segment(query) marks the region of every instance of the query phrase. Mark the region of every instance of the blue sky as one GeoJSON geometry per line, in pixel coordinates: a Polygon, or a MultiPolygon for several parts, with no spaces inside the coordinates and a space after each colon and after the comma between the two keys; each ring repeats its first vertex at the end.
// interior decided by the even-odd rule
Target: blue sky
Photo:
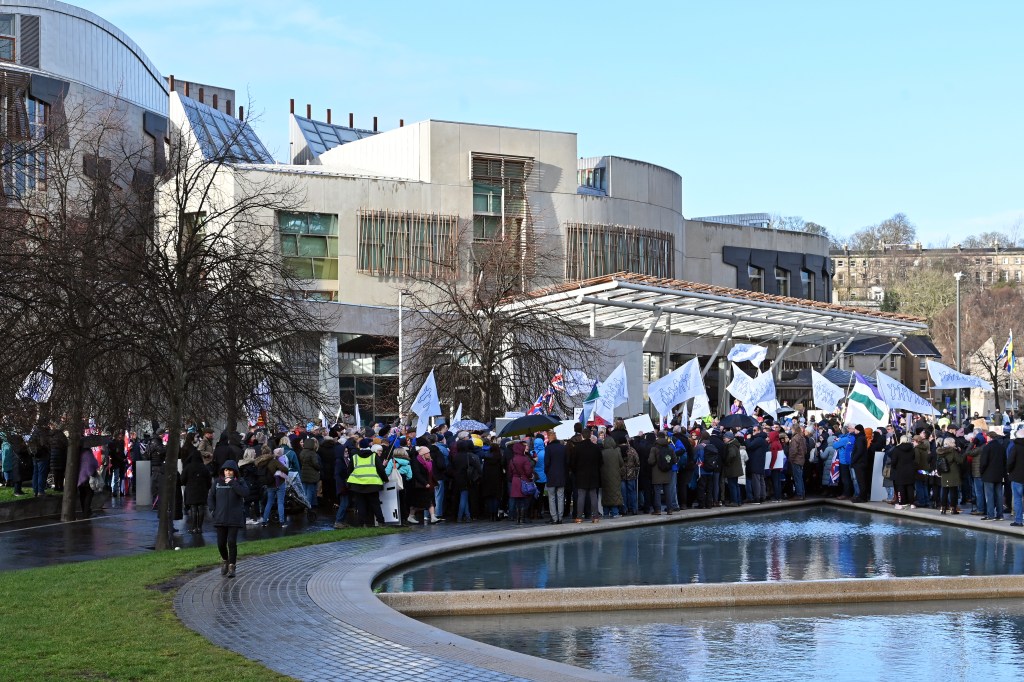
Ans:
{"type": "Polygon", "coordinates": [[[636,3],[521,2],[491,6],[468,2],[355,2],[193,0],[159,3],[119,0],[82,1],[77,3],[117,25],[137,42],[165,75],[234,88],[260,117],[254,128],[278,159],[286,158],[288,99],[294,97],[301,113],[310,102],[316,118],[332,107],[337,122],[354,111],[357,126],[369,128],[376,114],[382,128],[429,118],[577,132],[580,157],[613,153],[670,167],[683,177],[685,216],[763,211],[804,217],[843,235],[902,211],[916,224],[923,242],[937,244],[989,229],[1006,229],[1024,215],[1022,189],[1021,80],[1024,3],[985,1],[818,2],[718,0],[636,3]]]}

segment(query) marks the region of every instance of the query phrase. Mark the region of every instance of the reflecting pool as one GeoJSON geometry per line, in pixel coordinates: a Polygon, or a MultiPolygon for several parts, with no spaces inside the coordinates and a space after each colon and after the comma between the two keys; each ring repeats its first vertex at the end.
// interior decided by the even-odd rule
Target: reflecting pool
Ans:
{"type": "Polygon", "coordinates": [[[934,576],[1024,574],[1024,541],[1010,536],[887,515],[825,507],[807,507],[794,510],[722,517],[640,527],[495,548],[413,564],[386,575],[377,586],[387,592],[582,587],[633,585],[934,576]]]}
{"type": "Polygon", "coordinates": [[[515,651],[611,674],[646,680],[689,680],[758,681],[827,679],[831,682],[902,680],[1017,680],[1024,669],[1024,606],[1018,601],[981,600],[974,602],[927,602],[781,608],[698,609],[476,617],[430,618],[422,621],[463,636],[515,651]]]}

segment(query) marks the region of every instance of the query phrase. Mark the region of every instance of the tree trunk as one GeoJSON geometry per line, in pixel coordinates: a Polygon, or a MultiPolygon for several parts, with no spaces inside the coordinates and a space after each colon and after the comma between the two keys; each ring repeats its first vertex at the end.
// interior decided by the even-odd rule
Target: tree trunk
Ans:
{"type": "Polygon", "coordinates": [[[182,422],[182,412],[181,397],[184,393],[184,389],[173,391],[169,397],[168,426],[168,440],[162,480],[159,492],[160,498],[158,508],[158,529],[155,545],[156,550],[172,549],[174,507],[177,495],[178,463],[180,448],[180,430],[182,422]]]}
{"type": "Polygon", "coordinates": [[[75,521],[78,507],[78,492],[77,488],[80,469],[82,426],[84,419],[83,399],[81,390],[77,388],[83,385],[79,382],[73,382],[73,394],[69,404],[68,425],[68,449],[64,475],[64,488],[61,507],[61,522],[75,521]]]}

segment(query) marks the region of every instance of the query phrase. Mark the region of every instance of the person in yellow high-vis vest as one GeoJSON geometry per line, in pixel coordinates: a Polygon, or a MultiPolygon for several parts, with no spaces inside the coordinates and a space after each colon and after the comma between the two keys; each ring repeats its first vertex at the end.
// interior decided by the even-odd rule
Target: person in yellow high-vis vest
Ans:
{"type": "Polygon", "coordinates": [[[359,443],[359,449],[352,457],[352,471],[347,480],[350,492],[357,511],[357,526],[374,527],[374,519],[381,525],[385,524],[381,509],[379,494],[388,478],[381,453],[383,448],[379,445],[374,445],[370,439],[363,438],[359,443]]]}

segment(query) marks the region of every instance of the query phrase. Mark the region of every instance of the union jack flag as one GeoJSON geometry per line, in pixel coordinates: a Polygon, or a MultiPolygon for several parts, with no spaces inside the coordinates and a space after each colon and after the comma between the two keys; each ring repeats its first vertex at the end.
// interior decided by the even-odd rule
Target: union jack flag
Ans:
{"type": "Polygon", "coordinates": [[[542,414],[544,411],[544,402],[545,396],[543,393],[527,411],[526,414],[529,415],[542,414]]]}
{"type": "Polygon", "coordinates": [[[553,388],[558,391],[564,391],[565,389],[564,381],[563,370],[560,369],[554,376],[551,380],[550,383],[553,388]]]}
{"type": "Polygon", "coordinates": [[[832,484],[838,484],[840,477],[840,466],[838,454],[833,460],[830,471],[830,479],[832,484]]]}
{"type": "Polygon", "coordinates": [[[554,407],[555,395],[555,390],[550,386],[545,392],[542,398],[545,402],[546,411],[549,412],[553,411],[554,407]]]}

